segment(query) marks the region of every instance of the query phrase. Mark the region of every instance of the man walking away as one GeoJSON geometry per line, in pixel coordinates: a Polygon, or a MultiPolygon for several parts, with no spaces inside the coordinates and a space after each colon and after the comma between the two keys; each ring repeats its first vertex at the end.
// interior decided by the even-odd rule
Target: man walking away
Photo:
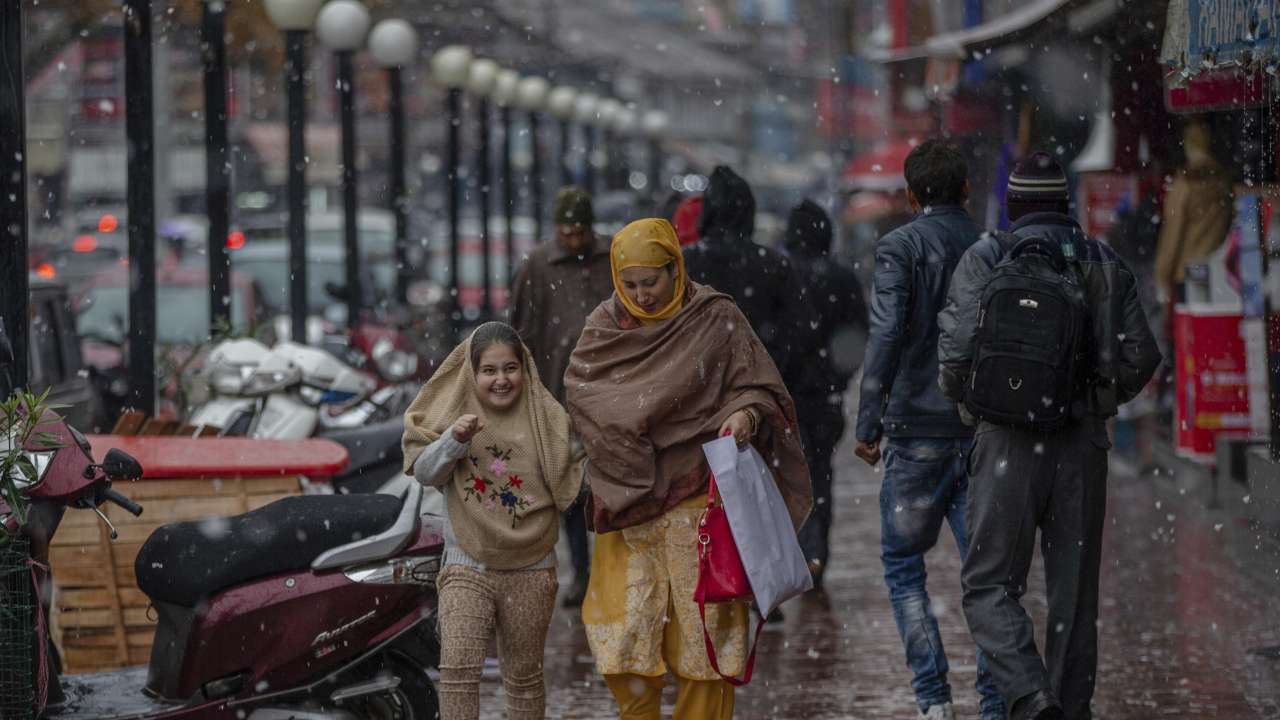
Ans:
{"type": "MultiPolygon", "coordinates": [[[[979,421],[973,451],[969,507],[970,551],[963,566],[964,613],[1014,719],[1090,719],[1097,663],[1098,582],[1106,498],[1108,436],[1103,421],[1142,390],[1161,360],[1137,295],[1133,273],[1109,247],[1087,237],[1068,213],[1068,185],[1062,168],[1050,154],[1037,152],[1018,164],[1009,179],[1006,200],[1013,235],[987,235],[967,251],[956,270],[946,307],[939,317],[939,382],[947,396],[990,418],[992,403],[1014,402],[1025,379],[1016,367],[992,387],[980,387],[972,358],[1008,338],[996,335],[1004,323],[1023,315],[1045,329],[1063,324],[1060,318],[1035,318],[1035,312],[1048,295],[1030,295],[997,307],[1015,309],[992,320],[990,312],[979,321],[979,310],[996,301],[994,292],[983,298],[991,277],[1015,279],[1006,271],[1031,248],[1047,259],[1032,270],[1058,269],[1049,279],[1061,279],[1072,292],[1081,322],[1072,351],[1058,355],[1079,359],[1056,365],[1075,368],[1051,389],[1035,391],[1048,400],[1044,412],[1067,415],[1055,431],[1032,425],[1039,408],[1018,425],[979,421]],[[1039,527],[1049,600],[1044,659],[1035,645],[1033,624],[1021,604],[1039,527]],[[1048,241],[1036,249],[1030,238],[1048,241]],[[1009,251],[1018,244],[1017,258],[1009,251]]],[[[1023,331],[1018,352],[1041,339],[1023,331]]]]}
{"type": "MultiPolygon", "coordinates": [[[[884,236],[876,245],[868,338],[856,428],[856,454],[873,467],[881,459],[880,439],[888,438],[884,450],[885,467],[880,498],[882,550],[885,578],[922,718],[933,720],[953,718],[951,689],[947,679],[948,664],[926,587],[925,554],[936,544],[944,518],[949,524],[962,559],[968,551],[965,512],[968,483],[965,471],[972,431],[960,419],[956,406],[938,389],[937,314],[944,304],[953,271],[963,254],[980,237],[980,230],[963,207],[968,197],[967,165],[957,150],[939,141],[926,141],[911,151],[904,164],[909,200],[916,219],[884,236]]],[[[978,682],[983,720],[1005,717],[1005,708],[978,652],[978,682]]]]}
{"type": "MultiPolygon", "coordinates": [[[[558,192],[553,209],[556,241],[540,243],[528,256],[514,278],[510,308],[510,321],[529,348],[543,382],[561,404],[565,403],[564,374],[589,313],[613,292],[609,253],[609,239],[596,236],[592,229],[594,219],[591,195],[581,188],[569,185],[558,192]]],[[[565,513],[564,524],[576,578],[563,600],[569,608],[581,605],[588,586],[590,557],[583,504],[579,501],[565,513]]]]}
{"type": "Polygon", "coordinates": [[[727,166],[717,166],[711,174],[703,198],[703,206],[699,226],[701,240],[683,250],[689,278],[732,296],[779,369],[788,388],[792,387],[794,376],[788,366],[792,345],[799,347],[795,334],[801,301],[790,262],[782,253],[753,242],[756,206],[754,196],[748,183],[727,166]]]}
{"type": "Polygon", "coordinates": [[[832,454],[844,430],[843,396],[847,385],[861,361],[867,330],[867,309],[860,284],[853,270],[830,256],[834,229],[830,218],[820,206],[807,199],[791,210],[787,225],[785,247],[807,303],[801,323],[813,329],[813,345],[792,355],[795,379],[788,387],[796,404],[802,438],[813,485],[813,509],[799,536],[817,590],[821,590],[829,556],[829,536],[832,523],[832,454]]]}

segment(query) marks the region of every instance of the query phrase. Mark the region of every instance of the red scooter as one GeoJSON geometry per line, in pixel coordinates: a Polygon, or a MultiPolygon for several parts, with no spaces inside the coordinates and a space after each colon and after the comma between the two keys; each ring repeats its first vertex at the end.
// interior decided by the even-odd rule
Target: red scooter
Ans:
{"type": "MultiPolygon", "coordinates": [[[[420,516],[421,485],[408,483],[404,495],[316,495],[284,498],[256,510],[218,522],[182,522],[159,527],[145,542],[134,565],[139,587],[149,598],[158,620],[149,666],[58,678],[57,658],[46,636],[37,641],[48,650],[36,680],[46,695],[43,718],[266,720],[354,720],[365,718],[419,720],[438,717],[436,692],[425,669],[438,663],[435,580],[444,544],[438,524],[420,516]]],[[[67,507],[90,509],[111,525],[98,506],[109,501],[138,516],[144,509],[112,488],[112,483],[142,477],[142,467],[130,456],[114,448],[97,464],[87,438],[52,415],[38,430],[58,437],[61,447],[53,452],[27,448],[41,478],[22,490],[31,503],[28,522],[19,529],[30,541],[36,567],[34,582],[47,618],[48,548],[67,507]]],[[[0,523],[16,528],[8,507],[0,502],[0,523]]]]}

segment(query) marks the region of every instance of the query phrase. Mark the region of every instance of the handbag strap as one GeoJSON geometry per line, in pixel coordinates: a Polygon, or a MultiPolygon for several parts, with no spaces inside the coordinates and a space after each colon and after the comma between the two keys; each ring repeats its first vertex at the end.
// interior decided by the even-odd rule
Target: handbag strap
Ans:
{"type": "Polygon", "coordinates": [[[705,610],[705,600],[699,600],[698,602],[703,631],[704,641],[708,658],[713,669],[721,676],[723,680],[735,687],[746,686],[752,678],[759,639],[767,619],[764,615],[760,614],[745,667],[745,672],[741,679],[725,675],[719,668],[714,644],[706,627],[705,610]]]}

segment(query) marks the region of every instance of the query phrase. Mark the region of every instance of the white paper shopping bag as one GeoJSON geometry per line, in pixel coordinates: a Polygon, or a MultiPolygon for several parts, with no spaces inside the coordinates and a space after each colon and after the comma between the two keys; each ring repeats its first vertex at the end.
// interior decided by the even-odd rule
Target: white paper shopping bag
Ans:
{"type": "Polygon", "coordinates": [[[790,516],[773,476],[760,454],[751,446],[739,450],[733,437],[727,436],[704,444],[703,449],[717,484],[735,541],[758,606],[765,615],[792,597],[812,589],[813,583],[790,516]]]}

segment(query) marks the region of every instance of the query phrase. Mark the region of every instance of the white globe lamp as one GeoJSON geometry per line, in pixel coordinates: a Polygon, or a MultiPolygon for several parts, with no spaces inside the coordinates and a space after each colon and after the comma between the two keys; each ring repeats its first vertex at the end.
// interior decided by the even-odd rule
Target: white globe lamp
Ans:
{"type": "Polygon", "coordinates": [[[370,26],[370,16],[366,7],[357,0],[330,0],[320,11],[316,19],[316,34],[321,43],[335,51],[342,52],[349,52],[357,50],[363,45],[370,26]]]}
{"type": "Polygon", "coordinates": [[[544,108],[550,88],[547,80],[541,77],[533,76],[520,79],[517,89],[517,104],[523,109],[530,112],[537,112],[544,108]]]}
{"type": "Polygon", "coordinates": [[[474,60],[469,66],[466,84],[467,89],[474,94],[481,97],[488,97],[493,91],[500,68],[495,61],[485,58],[480,58],[474,60]]]}
{"type": "Polygon", "coordinates": [[[277,28],[284,31],[309,31],[313,26],[323,0],[265,0],[265,8],[270,19],[277,28]]]}
{"type": "Polygon", "coordinates": [[[474,57],[469,48],[459,45],[447,46],[436,52],[431,61],[431,67],[434,78],[441,84],[450,88],[458,88],[467,84],[469,77],[469,69],[474,57]]]}
{"type": "Polygon", "coordinates": [[[547,98],[547,106],[552,115],[564,120],[572,119],[575,109],[575,102],[578,94],[576,90],[567,86],[558,86],[551,90],[547,98]]]}
{"type": "Polygon", "coordinates": [[[402,67],[411,63],[417,55],[418,43],[417,33],[409,22],[402,19],[387,19],[376,24],[369,35],[369,49],[373,58],[380,66],[388,68],[402,67]]]}
{"type": "Polygon", "coordinates": [[[579,94],[574,102],[573,116],[578,122],[584,124],[594,124],[598,117],[599,101],[596,95],[589,93],[579,94]]]}

